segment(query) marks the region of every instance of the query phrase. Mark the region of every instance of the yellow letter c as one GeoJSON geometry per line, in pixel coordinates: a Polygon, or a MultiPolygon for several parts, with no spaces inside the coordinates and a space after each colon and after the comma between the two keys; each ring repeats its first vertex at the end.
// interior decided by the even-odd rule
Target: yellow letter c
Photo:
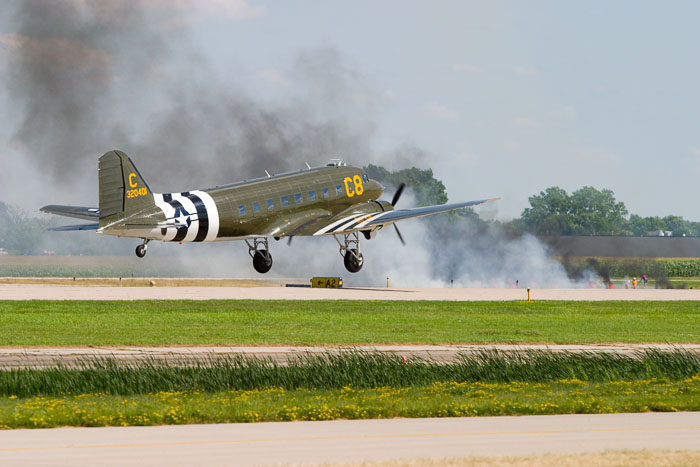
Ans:
{"type": "Polygon", "coordinates": [[[129,183],[132,188],[136,187],[137,186],[137,182],[135,182],[131,179],[135,177],[136,177],[135,173],[131,173],[130,175],[129,173],[129,183]]]}
{"type": "Polygon", "coordinates": [[[355,195],[355,191],[350,189],[348,183],[352,183],[353,181],[350,177],[346,177],[344,180],[344,182],[346,190],[348,197],[352,197],[355,195]]]}

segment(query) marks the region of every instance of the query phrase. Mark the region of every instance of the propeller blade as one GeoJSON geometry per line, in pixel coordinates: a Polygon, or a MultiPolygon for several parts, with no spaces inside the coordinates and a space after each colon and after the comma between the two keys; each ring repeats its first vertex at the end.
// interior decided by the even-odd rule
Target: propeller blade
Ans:
{"type": "Polygon", "coordinates": [[[406,246],[406,243],[403,238],[396,224],[395,223],[391,225],[393,225],[398,236],[403,246],[406,246]]]}
{"type": "Polygon", "coordinates": [[[392,204],[394,207],[400,198],[403,191],[405,187],[405,183],[401,183],[398,188],[392,200],[391,204],[392,204]]]}

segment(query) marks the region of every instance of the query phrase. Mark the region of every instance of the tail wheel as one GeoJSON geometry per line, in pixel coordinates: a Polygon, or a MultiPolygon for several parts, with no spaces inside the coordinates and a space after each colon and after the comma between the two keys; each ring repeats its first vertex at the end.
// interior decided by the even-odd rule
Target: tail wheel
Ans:
{"type": "Polygon", "coordinates": [[[142,245],[138,245],[135,250],[135,253],[137,257],[141,258],[145,257],[147,249],[147,246],[144,244],[140,244],[142,245]]]}
{"type": "Polygon", "coordinates": [[[352,273],[356,273],[360,271],[364,263],[364,259],[362,254],[356,249],[348,249],[344,257],[344,264],[347,270],[352,273]]]}
{"type": "Polygon", "coordinates": [[[256,251],[253,257],[253,261],[254,269],[258,272],[263,274],[268,272],[272,266],[272,258],[269,252],[265,249],[261,249],[256,251]]]}

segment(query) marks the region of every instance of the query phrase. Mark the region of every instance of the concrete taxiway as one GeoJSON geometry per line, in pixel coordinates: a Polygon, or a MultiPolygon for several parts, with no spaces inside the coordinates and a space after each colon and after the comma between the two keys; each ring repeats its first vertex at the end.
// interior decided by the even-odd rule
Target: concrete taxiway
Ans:
{"type": "Polygon", "coordinates": [[[668,413],[452,418],[432,419],[346,420],[315,422],[283,422],[244,424],[95,428],[72,428],[0,431],[0,465],[62,465],[81,466],[104,465],[232,465],[236,466],[310,464],[425,458],[435,459],[470,456],[513,456],[548,453],[579,453],[609,450],[670,449],[696,450],[700,448],[700,412],[668,413]]]}
{"type": "Polygon", "coordinates": [[[186,364],[194,361],[205,362],[218,358],[241,355],[251,358],[267,359],[283,365],[300,357],[348,351],[378,352],[397,355],[409,359],[416,358],[440,362],[457,361],[462,354],[475,354],[488,350],[511,352],[538,351],[583,353],[610,353],[632,356],[647,349],[668,350],[682,349],[687,351],[700,353],[700,344],[618,344],[578,345],[525,344],[517,345],[500,344],[484,345],[384,345],[343,347],[333,346],[235,346],[157,347],[116,346],[94,347],[12,347],[0,348],[0,369],[25,368],[44,368],[59,364],[71,366],[93,359],[107,358],[122,362],[133,362],[152,360],[186,364]]]}
{"type": "MultiPolygon", "coordinates": [[[[529,299],[526,289],[472,288],[358,288],[326,289],[302,287],[172,287],[126,287],[72,286],[23,284],[2,284],[0,288],[0,300],[147,300],[151,299],[164,300],[252,299],[271,300],[434,300],[461,301],[521,301],[529,299]]],[[[688,300],[700,301],[700,289],[533,289],[529,295],[532,300],[559,300],[582,301],[620,300],[655,301],[688,300]]]]}

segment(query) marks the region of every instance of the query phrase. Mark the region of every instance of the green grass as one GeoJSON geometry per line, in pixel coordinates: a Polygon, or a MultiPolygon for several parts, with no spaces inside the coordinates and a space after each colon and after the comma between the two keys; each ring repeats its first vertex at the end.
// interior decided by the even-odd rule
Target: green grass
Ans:
{"type": "Polygon", "coordinates": [[[569,379],[545,383],[468,383],[448,382],[416,387],[356,389],[351,387],[329,390],[266,388],[247,391],[231,391],[212,393],[193,391],[164,392],[135,396],[118,396],[102,394],[70,395],[52,398],[42,397],[24,399],[0,397],[0,428],[40,428],[62,426],[101,426],[311,420],[385,418],[398,417],[450,417],[461,416],[668,411],[700,411],[700,376],[674,382],[662,379],[592,383],[569,379]]]}
{"type": "Polygon", "coordinates": [[[141,345],[261,345],[265,344],[300,345],[345,345],[403,343],[572,343],[639,342],[700,343],[700,301],[658,302],[561,302],[551,301],[531,303],[513,302],[365,301],[258,301],[254,300],[228,301],[0,301],[0,346],[141,345]]]}
{"type": "Polygon", "coordinates": [[[159,361],[143,361],[131,363],[119,363],[111,359],[84,360],[78,367],[70,368],[61,365],[44,369],[20,369],[0,371],[0,396],[56,396],[67,394],[101,393],[127,395],[186,390],[213,392],[232,390],[249,390],[272,386],[290,390],[301,388],[310,389],[339,389],[349,385],[356,388],[397,387],[428,385],[438,382],[550,382],[561,379],[573,378],[593,382],[658,378],[679,380],[700,374],[700,354],[677,349],[672,351],[649,350],[632,356],[614,354],[531,351],[513,352],[484,351],[477,354],[463,354],[453,363],[437,363],[413,358],[404,363],[398,355],[349,351],[331,354],[301,356],[282,367],[271,361],[245,357],[210,357],[206,360],[175,363],[159,361]]]}
{"type": "Polygon", "coordinates": [[[110,360],[85,360],[79,368],[62,367],[0,371],[0,428],[40,428],[62,426],[104,426],[349,419],[404,417],[435,417],[665,411],[700,411],[700,354],[679,350],[667,351],[648,351],[634,355],[558,353],[533,351],[507,353],[491,351],[476,355],[464,354],[457,362],[442,364],[416,359],[404,362],[397,356],[352,351],[318,356],[302,356],[285,367],[266,361],[237,357],[212,358],[207,361],[174,363],[150,361],[126,364],[110,360]]]}

